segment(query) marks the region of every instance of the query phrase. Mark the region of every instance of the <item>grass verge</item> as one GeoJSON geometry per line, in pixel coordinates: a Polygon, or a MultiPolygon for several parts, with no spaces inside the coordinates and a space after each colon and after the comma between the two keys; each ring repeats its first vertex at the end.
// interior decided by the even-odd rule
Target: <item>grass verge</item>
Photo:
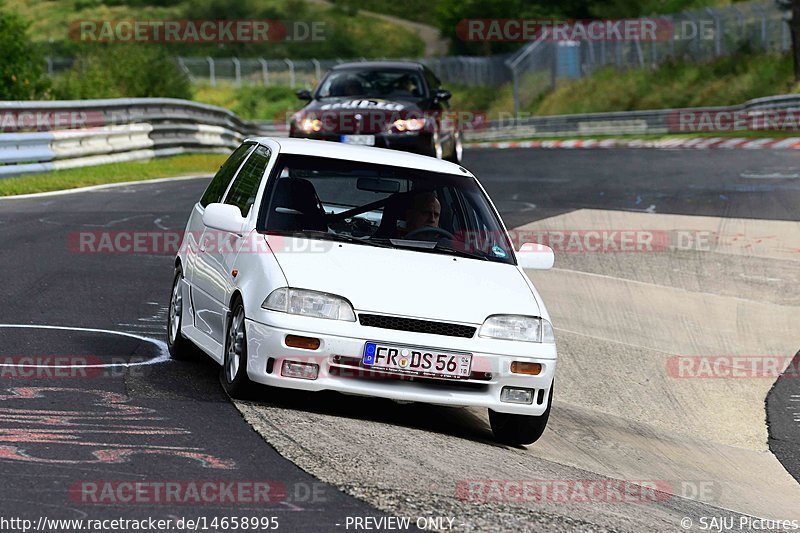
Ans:
{"type": "MultiPolygon", "coordinates": [[[[635,69],[620,71],[610,68],[600,69],[592,75],[576,81],[561,81],[554,90],[549,90],[549,80],[539,75],[522,76],[520,80],[521,111],[539,116],[601,112],[735,105],[754,98],[790,93],[800,90],[800,85],[794,84],[791,59],[789,55],[741,52],[731,56],[700,64],[681,61],[668,62],[655,69],[635,69]]],[[[509,83],[495,88],[452,86],[454,108],[487,112],[491,120],[500,116],[509,117],[513,112],[513,100],[509,83]]]]}
{"type": "Polygon", "coordinates": [[[70,189],[89,186],[134,181],[141,181],[175,176],[208,173],[213,175],[227,156],[223,154],[186,154],[167,158],[117,163],[80,168],[60,170],[45,173],[0,179],[0,196],[9,196],[70,189]]]}

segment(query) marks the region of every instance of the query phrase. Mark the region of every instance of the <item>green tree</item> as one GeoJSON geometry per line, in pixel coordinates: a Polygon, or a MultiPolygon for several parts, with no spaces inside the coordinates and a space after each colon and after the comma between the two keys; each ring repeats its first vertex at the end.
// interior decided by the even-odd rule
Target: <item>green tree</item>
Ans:
{"type": "Polygon", "coordinates": [[[45,61],[38,48],[33,45],[28,38],[27,31],[29,24],[17,14],[6,10],[0,2],[0,59],[0,100],[28,100],[45,97],[49,84],[44,72],[45,61]]]}
{"type": "Polygon", "coordinates": [[[557,2],[550,0],[438,0],[436,8],[436,23],[444,37],[451,38],[451,53],[469,55],[476,54],[487,55],[514,51],[522,45],[518,42],[490,41],[469,41],[464,39],[464,35],[457,31],[459,22],[465,19],[541,19],[587,18],[590,14],[588,0],[561,0],[557,2]]]}
{"type": "Polygon", "coordinates": [[[191,98],[192,94],[188,77],[177,65],[175,59],[160,46],[152,44],[111,43],[104,45],[99,44],[80,54],[72,67],[54,87],[55,97],[62,99],[109,98],[118,97],[158,97],[191,98]]]}

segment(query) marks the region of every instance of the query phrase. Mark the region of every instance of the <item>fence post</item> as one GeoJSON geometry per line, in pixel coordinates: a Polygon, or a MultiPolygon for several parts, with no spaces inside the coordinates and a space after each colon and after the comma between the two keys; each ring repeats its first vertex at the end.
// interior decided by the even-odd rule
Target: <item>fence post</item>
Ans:
{"type": "Polygon", "coordinates": [[[520,108],[519,88],[518,79],[518,75],[515,67],[510,67],[512,78],[512,89],[514,105],[514,114],[515,118],[519,116],[520,108]]]}
{"type": "Polygon", "coordinates": [[[259,58],[259,62],[261,66],[262,74],[262,78],[264,87],[268,87],[269,78],[269,74],[268,65],[267,61],[263,58],[259,58]]]}
{"type": "Polygon", "coordinates": [[[700,25],[698,19],[693,14],[689,12],[685,12],[684,15],[690,19],[693,25],[695,32],[695,36],[691,40],[691,46],[693,50],[694,54],[693,59],[696,61],[700,60],[699,54],[700,46],[700,25]]]}
{"type": "Polygon", "coordinates": [[[785,52],[791,49],[791,41],[789,38],[789,22],[783,18],[781,21],[781,39],[782,43],[781,48],[783,52],[785,52]]]}
{"type": "Polygon", "coordinates": [[[240,87],[241,85],[241,65],[240,60],[236,57],[231,57],[234,64],[235,86],[240,87]]]}
{"type": "Polygon", "coordinates": [[[767,27],[767,16],[764,10],[761,6],[757,4],[753,4],[754,9],[758,11],[761,17],[761,33],[762,45],[765,51],[768,51],[769,45],[768,46],[767,27]]]}
{"type": "Polygon", "coordinates": [[[284,58],[284,62],[288,65],[290,74],[290,86],[291,88],[295,88],[295,73],[294,64],[290,59],[286,58],[284,58]]]}
{"type": "Polygon", "coordinates": [[[722,30],[721,32],[721,25],[720,18],[712,8],[706,8],[705,10],[713,19],[715,23],[715,56],[719,58],[722,54],[721,39],[722,30]]]}
{"type": "Polygon", "coordinates": [[[48,76],[52,76],[53,74],[53,61],[51,57],[47,55],[46,59],[48,76]]]}
{"type": "Polygon", "coordinates": [[[675,23],[675,17],[669,17],[672,29],[672,34],[669,40],[670,44],[669,48],[670,48],[669,54],[671,59],[675,59],[675,43],[677,36],[676,28],[675,23]]]}
{"type": "Polygon", "coordinates": [[[315,79],[318,84],[321,79],[321,66],[319,61],[315,59],[312,58],[311,60],[314,65],[315,69],[315,79]]]}
{"type": "Polygon", "coordinates": [[[209,66],[209,74],[210,84],[212,87],[216,87],[216,81],[215,68],[214,59],[209,56],[205,56],[209,66]]]}

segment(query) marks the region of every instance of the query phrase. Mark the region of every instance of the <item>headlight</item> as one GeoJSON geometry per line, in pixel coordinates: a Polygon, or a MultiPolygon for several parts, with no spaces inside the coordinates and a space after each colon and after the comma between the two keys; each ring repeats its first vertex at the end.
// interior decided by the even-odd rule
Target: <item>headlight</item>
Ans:
{"type": "Polygon", "coordinates": [[[304,118],[299,122],[299,126],[304,132],[309,133],[313,131],[316,132],[320,131],[322,128],[322,121],[318,119],[314,118],[304,118]]]}
{"type": "Polygon", "coordinates": [[[420,118],[414,118],[410,119],[399,119],[394,121],[393,126],[397,131],[417,131],[422,129],[425,125],[425,120],[420,118]]]}
{"type": "Polygon", "coordinates": [[[355,322],[355,316],[352,306],[347,300],[341,297],[325,293],[307,290],[288,288],[280,288],[273,291],[262,304],[262,308],[270,310],[311,317],[355,322]]]}
{"type": "Polygon", "coordinates": [[[553,329],[551,323],[545,319],[518,315],[494,315],[486,319],[479,332],[479,336],[491,338],[529,342],[548,343],[554,343],[555,341],[553,329]]]}

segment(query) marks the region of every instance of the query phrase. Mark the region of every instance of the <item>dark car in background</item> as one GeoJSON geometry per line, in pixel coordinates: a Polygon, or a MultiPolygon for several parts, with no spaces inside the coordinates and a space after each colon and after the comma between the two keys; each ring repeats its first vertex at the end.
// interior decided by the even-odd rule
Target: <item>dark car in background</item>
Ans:
{"type": "Polygon", "coordinates": [[[450,92],[442,88],[441,83],[431,70],[419,63],[379,61],[340,64],[329,71],[314,91],[302,90],[297,92],[298,97],[310,102],[291,117],[290,137],[307,138],[395,149],[460,162],[462,153],[462,136],[458,123],[449,112],[450,92]]]}

